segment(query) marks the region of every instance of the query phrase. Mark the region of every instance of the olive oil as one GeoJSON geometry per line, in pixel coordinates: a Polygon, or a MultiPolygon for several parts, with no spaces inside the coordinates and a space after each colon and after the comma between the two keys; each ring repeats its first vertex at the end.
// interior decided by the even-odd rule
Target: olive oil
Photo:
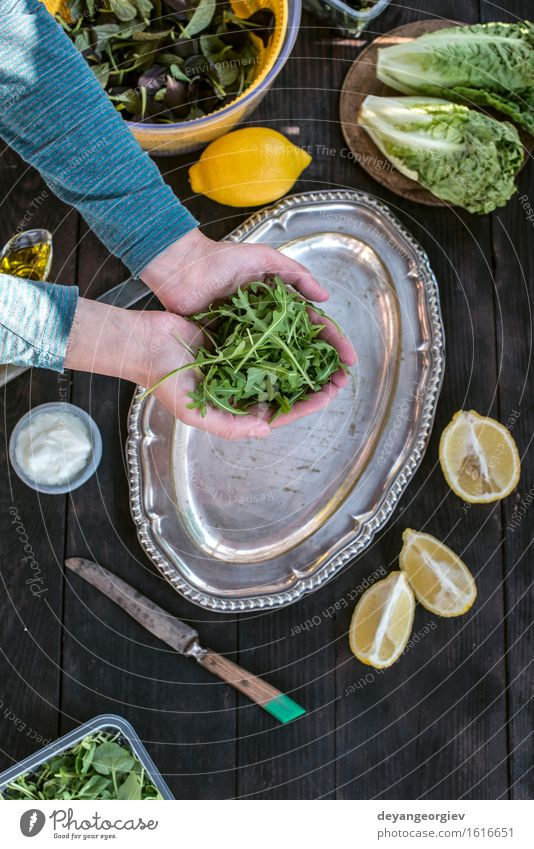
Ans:
{"type": "Polygon", "coordinates": [[[8,274],[36,281],[42,281],[47,279],[49,274],[52,260],[52,236],[47,230],[39,229],[34,229],[17,234],[6,244],[0,254],[0,273],[8,274]]]}
{"type": "MultiPolygon", "coordinates": [[[[47,279],[50,272],[52,260],[52,236],[49,231],[42,229],[34,229],[15,234],[0,252],[0,274],[7,274],[28,279],[34,281],[43,281],[47,279]]],[[[1,365],[0,370],[0,387],[5,385],[11,380],[26,370],[15,365],[1,365]]]]}

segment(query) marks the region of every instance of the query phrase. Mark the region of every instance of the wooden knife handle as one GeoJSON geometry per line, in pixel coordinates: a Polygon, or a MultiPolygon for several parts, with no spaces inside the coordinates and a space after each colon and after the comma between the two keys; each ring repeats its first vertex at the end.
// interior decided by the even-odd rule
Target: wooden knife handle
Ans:
{"type": "Polygon", "coordinates": [[[279,690],[264,681],[226,658],[207,648],[205,653],[201,654],[196,658],[199,664],[221,679],[234,687],[253,701],[262,706],[268,702],[283,695],[279,690]]]}

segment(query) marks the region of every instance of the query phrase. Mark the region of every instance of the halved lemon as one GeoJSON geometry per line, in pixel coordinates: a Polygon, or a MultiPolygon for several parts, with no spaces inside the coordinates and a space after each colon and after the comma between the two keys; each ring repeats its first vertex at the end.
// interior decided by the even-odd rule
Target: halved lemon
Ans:
{"type": "Polygon", "coordinates": [[[440,442],[439,457],[442,470],[448,484],[455,494],[470,503],[487,503],[499,500],[509,495],[516,487],[520,478],[520,459],[516,444],[509,431],[504,425],[491,418],[482,416],[472,411],[457,411],[443,432],[440,442]]]}
{"type": "Polygon", "coordinates": [[[477,595],[476,585],[472,574],[460,558],[448,547],[431,535],[408,529],[403,532],[403,546],[399,559],[400,568],[406,575],[410,585],[417,599],[426,609],[443,617],[452,617],[464,614],[473,604],[477,595]]]}
{"type": "Polygon", "coordinates": [[[386,578],[374,584],[365,591],[359,600],[354,611],[350,625],[349,638],[350,647],[354,655],[362,662],[377,668],[386,668],[393,664],[401,655],[408,641],[412,629],[415,606],[414,596],[403,572],[395,570],[386,578]]]}

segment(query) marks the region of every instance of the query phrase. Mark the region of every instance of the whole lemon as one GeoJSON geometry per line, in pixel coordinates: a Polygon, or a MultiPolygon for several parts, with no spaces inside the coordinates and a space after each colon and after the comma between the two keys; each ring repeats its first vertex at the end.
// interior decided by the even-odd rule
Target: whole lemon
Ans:
{"type": "Polygon", "coordinates": [[[276,200],[286,194],[292,187],[302,172],[311,163],[311,156],[304,150],[293,144],[280,133],[272,129],[260,127],[250,127],[231,132],[212,142],[203,152],[198,162],[189,169],[190,184],[195,193],[200,193],[221,204],[236,207],[258,206],[276,200]]]}

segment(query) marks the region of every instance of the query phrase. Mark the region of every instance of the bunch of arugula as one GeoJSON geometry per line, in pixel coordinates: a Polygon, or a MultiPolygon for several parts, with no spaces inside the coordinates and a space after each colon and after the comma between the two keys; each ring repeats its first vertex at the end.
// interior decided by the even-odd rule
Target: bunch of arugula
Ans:
{"type": "Polygon", "coordinates": [[[261,403],[271,405],[274,418],[283,413],[288,413],[296,402],[319,390],[341,366],[338,351],[329,343],[319,338],[324,325],[312,323],[308,311],[310,307],[325,318],[326,314],[287,288],[279,277],[275,275],[272,284],[257,282],[244,289],[239,289],[229,300],[193,317],[211,344],[211,349],[201,346],[196,352],[188,348],[195,360],[168,373],[149,389],[145,395],[153,391],[171,376],[190,369],[198,369],[200,379],[189,406],[205,415],[208,404],[238,415],[245,415],[251,406],[261,403]]]}
{"type": "Polygon", "coordinates": [[[204,116],[230,103],[253,82],[258,68],[259,45],[268,43],[273,31],[275,20],[271,9],[259,10],[246,19],[237,18],[226,0],[77,0],[67,0],[68,18],[59,11],[56,17],[92,69],[118,110],[130,121],[155,123],[174,123],[204,116]]]}
{"type": "Polygon", "coordinates": [[[88,736],[75,746],[54,756],[50,760],[38,767],[34,773],[19,776],[4,789],[0,798],[7,800],[101,800],[107,799],[136,800],[162,799],[161,795],[151,781],[139,760],[122,742],[121,733],[100,732],[88,736]]]}

